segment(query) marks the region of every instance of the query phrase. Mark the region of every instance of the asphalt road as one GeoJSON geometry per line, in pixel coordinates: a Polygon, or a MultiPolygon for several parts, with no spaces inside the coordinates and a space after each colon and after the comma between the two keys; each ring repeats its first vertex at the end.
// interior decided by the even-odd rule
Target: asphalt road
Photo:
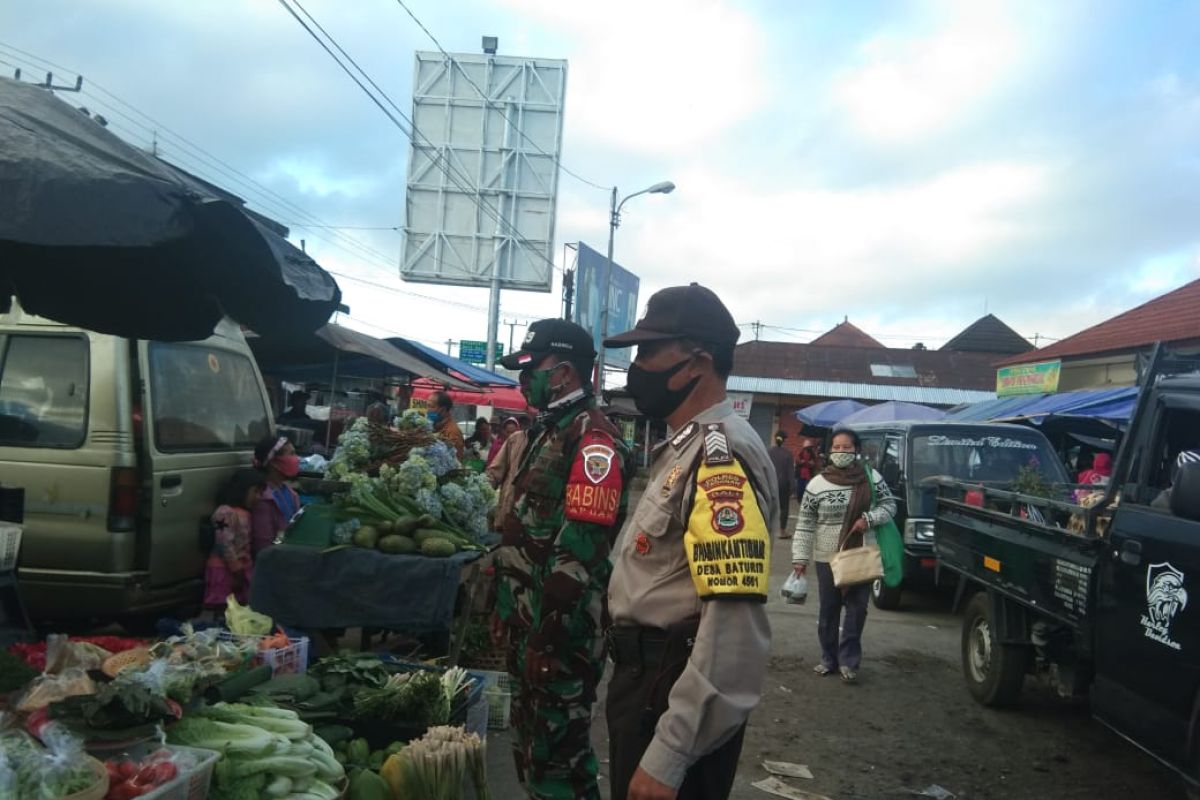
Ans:
{"type": "MultiPolygon", "coordinates": [[[[786,605],[777,593],[790,566],[790,542],[776,542],[772,566],[772,595],[767,607],[773,632],[771,664],[761,704],[750,720],[733,796],[737,800],[766,800],[771,796],[750,785],[768,776],[761,761],[778,760],[808,765],[815,779],[786,779],[792,786],[837,800],[910,797],[934,783],[961,798],[1051,800],[1081,798],[1184,798],[1180,783],[1169,771],[1090,718],[1085,701],[1059,698],[1041,680],[1028,678],[1020,708],[998,712],[978,706],[966,692],[960,668],[960,618],[950,613],[951,591],[908,592],[901,611],[886,612],[871,608],[864,635],[864,660],[858,685],[844,685],[835,677],[822,678],[811,671],[820,658],[815,635],[817,604],[815,593],[803,606],[786,605]]],[[[522,797],[510,759],[508,732],[493,732],[489,738],[489,767],[494,798],[522,797]]],[[[593,740],[601,759],[601,790],[607,795],[607,735],[600,704],[593,725],[593,740]]]]}

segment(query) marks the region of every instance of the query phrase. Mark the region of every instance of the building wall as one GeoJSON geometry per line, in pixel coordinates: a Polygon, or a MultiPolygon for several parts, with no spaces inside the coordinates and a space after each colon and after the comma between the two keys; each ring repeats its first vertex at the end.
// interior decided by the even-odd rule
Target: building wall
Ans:
{"type": "Polygon", "coordinates": [[[1064,360],[1060,376],[1059,392],[1064,392],[1087,389],[1098,389],[1131,386],[1136,384],[1135,354],[1122,354],[1113,356],[1072,362],[1064,360]]]}

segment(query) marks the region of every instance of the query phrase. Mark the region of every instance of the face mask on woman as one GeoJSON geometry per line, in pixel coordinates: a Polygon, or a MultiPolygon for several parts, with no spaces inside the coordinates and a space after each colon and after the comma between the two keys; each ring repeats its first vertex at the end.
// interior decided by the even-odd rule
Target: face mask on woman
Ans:
{"type": "Polygon", "coordinates": [[[273,463],[277,470],[286,478],[291,479],[296,477],[300,471],[300,460],[299,455],[281,455],[274,459],[273,463]]]}
{"type": "Polygon", "coordinates": [[[700,380],[699,375],[679,389],[671,390],[668,385],[671,378],[680,371],[692,360],[689,356],[666,370],[652,371],[646,370],[635,363],[630,366],[627,377],[627,388],[640,412],[653,419],[665,419],[675,412],[696,387],[700,380]]]}
{"type": "Polygon", "coordinates": [[[854,464],[857,458],[857,453],[851,452],[834,452],[830,454],[830,461],[835,467],[843,469],[847,468],[854,464]]]}
{"type": "Polygon", "coordinates": [[[440,412],[431,410],[427,412],[427,417],[432,425],[436,425],[440,422],[441,418],[440,412]]]}

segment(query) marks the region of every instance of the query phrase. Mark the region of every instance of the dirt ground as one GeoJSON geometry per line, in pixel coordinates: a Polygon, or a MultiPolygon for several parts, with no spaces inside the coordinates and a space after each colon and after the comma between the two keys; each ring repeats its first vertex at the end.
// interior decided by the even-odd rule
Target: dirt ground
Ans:
{"type": "MultiPolygon", "coordinates": [[[[777,593],[790,564],[790,542],[778,542],[773,557],[772,596],[768,606],[773,632],[772,657],[762,702],[750,720],[733,797],[737,800],[766,800],[771,796],[750,785],[766,777],[763,760],[788,761],[808,765],[814,780],[786,779],[792,786],[836,800],[905,798],[935,783],[961,798],[1051,800],[1094,798],[1184,798],[1181,784],[1168,770],[1090,718],[1085,701],[1060,699],[1040,681],[1028,679],[1020,708],[997,712],[978,705],[966,691],[959,662],[960,618],[949,613],[951,594],[931,591],[907,594],[901,611],[883,612],[871,607],[864,635],[864,659],[858,685],[844,685],[834,676],[822,678],[811,671],[820,656],[815,636],[817,604],[815,593],[804,606],[785,605],[777,593]]],[[[489,766],[494,797],[521,798],[509,755],[507,733],[494,732],[489,738],[489,766]]],[[[606,771],[607,735],[599,705],[592,736],[606,771]]]]}

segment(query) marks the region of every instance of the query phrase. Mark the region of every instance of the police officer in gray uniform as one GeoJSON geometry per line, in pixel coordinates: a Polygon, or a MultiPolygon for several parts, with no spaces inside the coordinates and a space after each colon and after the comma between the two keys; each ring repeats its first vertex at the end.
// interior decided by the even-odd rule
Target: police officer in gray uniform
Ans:
{"type": "Polygon", "coordinates": [[[646,315],[633,330],[606,340],[606,347],[639,347],[628,375],[628,389],[642,414],[668,422],[670,437],[655,450],[646,490],[613,549],[614,568],[609,589],[609,653],[615,664],[607,702],[613,800],[727,798],[732,787],[747,718],[760,699],[771,636],[765,608],[772,532],[779,528],[778,483],[763,442],[746,421],[735,414],[725,388],[739,331],[729,312],[713,292],[695,283],[662,290],[650,299],[646,315]]]}

